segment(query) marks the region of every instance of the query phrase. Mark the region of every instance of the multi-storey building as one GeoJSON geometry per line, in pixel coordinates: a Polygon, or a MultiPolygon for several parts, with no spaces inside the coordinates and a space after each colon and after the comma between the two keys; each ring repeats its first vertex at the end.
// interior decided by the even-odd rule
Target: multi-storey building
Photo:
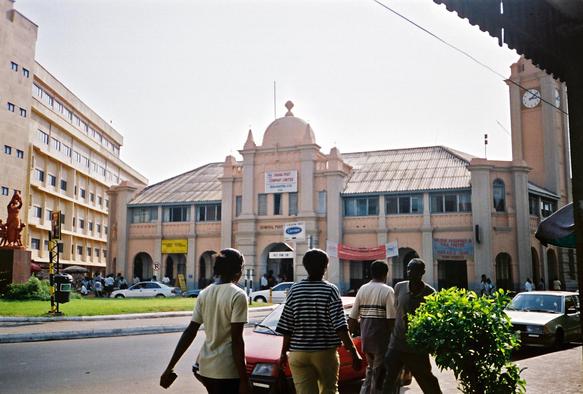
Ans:
{"type": "Polygon", "coordinates": [[[567,121],[563,113],[565,87],[521,58],[512,68],[510,80],[513,158],[509,161],[486,160],[442,146],[384,150],[341,154],[335,147],[328,154],[320,150],[311,126],[293,114],[289,104],[287,114],[267,127],[260,145],[256,144],[251,130],[240,153],[241,161],[229,155],[223,163],[212,163],[148,187],[141,191],[128,184],[113,188],[111,194],[115,210],[110,217],[118,230],[110,245],[116,269],[127,276],[152,277],[185,275],[190,286],[202,286],[212,278],[212,254],[225,247],[236,247],[245,254],[247,268],[252,269],[255,282],[267,271],[295,281],[306,276],[300,260],[310,244],[308,240],[295,243],[292,258],[281,258],[269,252],[290,251],[290,244],[284,242],[283,228],[286,223],[302,221],[313,246],[328,250],[331,258],[327,277],[345,291],[357,288],[370,277],[369,261],[389,256],[391,281],[404,279],[406,265],[411,258],[421,256],[427,263],[425,280],[440,288],[451,286],[476,288],[483,273],[492,279],[498,287],[519,291],[527,277],[537,283],[542,276],[548,283],[558,277],[569,288],[577,287],[573,252],[543,245],[534,237],[538,222],[570,200],[570,186],[567,121]],[[538,100],[539,96],[556,107],[538,100]]]}
{"type": "Polygon", "coordinates": [[[23,239],[35,262],[48,263],[48,236],[51,212],[61,211],[63,251],[61,263],[86,266],[93,271],[106,271],[109,199],[107,192],[109,187],[125,180],[144,187],[148,180],[119,158],[123,137],[44,68],[35,61],[37,26],[13,8],[13,0],[0,0],[0,79],[2,83],[0,89],[0,165],[3,169],[0,174],[0,206],[6,206],[15,190],[20,190],[26,204],[20,215],[26,226],[23,239]]]}

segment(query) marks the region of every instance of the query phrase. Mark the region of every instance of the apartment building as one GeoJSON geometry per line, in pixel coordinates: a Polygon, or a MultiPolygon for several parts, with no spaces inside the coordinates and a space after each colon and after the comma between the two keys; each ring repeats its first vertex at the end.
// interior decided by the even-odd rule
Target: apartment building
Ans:
{"type": "Polygon", "coordinates": [[[21,191],[25,204],[20,216],[27,226],[23,235],[24,244],[32,253],[32,261],[42,264],[48,262],[48,236],[51,212],[61,211],[63,252],[61,256],[61,263],[87,266],[92,272],[105,271],[107,252],[109,199],[106,191],[113,185],[126,181],[141,187],[147,185],[147,179],[120,159],[120,150],[124,137],[35,60],[35,50],[38,26],[14,9],[12,0],[0,0],[0,18],[5,18],[0,25],[0,139],[1,153],[0,158],[0,205],[5,207],[16,189],[21,191]]]}

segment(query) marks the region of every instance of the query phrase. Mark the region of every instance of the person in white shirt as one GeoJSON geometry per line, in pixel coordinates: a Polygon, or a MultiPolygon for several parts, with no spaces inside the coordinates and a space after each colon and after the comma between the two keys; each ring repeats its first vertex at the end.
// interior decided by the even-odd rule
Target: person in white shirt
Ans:
{"type": "Polygon", "coordinates": [[[360,327],[361,344],[368,363],[365,380],[362,385],[360,394],[366,394],[379,392],[375,387],[377,380],[382,378],[384,371],[384,357],[395,320],[394,289],[386,284],[388,269],[387,263],[382,260],[377,260],[371,263],[371,272],[372,280],[358,290],[348,321],[351,332],[356,333],[360,327]]]}
{"type": "Polygon", "coordinates": [[[525,283],[524,285],[525,291],[530,292],[531,290],[532,292],[534,287],[530,279],[531,278],[527,278],[525,283]]]}
{"type": "Polygon", "coordinates": [[[199,294],[191,322],[182,335],[167,367],[161,376],[159,384],[163,387],[168,387],[176,376],[173,369],[176,364],[192,343],[196,336],[200,326],[204,323],[206,337],[197,359],[199,370],[195,372],[195,376],[201,381],[210,394],[246,394],[251,392],[245,364],[245,354],[243,336],[243,327],[248,321],[248,313],[247,298],[245,292],[236,285],[243,272],[244,259],[241,253],[235,249],[228,248],[222,250],[215,258],[214,272],[218,273],[219,279],[216,283],[210,285],[199,294]]]}

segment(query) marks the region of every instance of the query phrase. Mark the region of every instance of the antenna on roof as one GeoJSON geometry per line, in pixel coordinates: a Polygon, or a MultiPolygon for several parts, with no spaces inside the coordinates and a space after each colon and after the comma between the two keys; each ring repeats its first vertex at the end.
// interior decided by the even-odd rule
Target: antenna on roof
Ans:
{"type": "Polygon", "coordinates": [[[274,79],[273,86],[273,103],[274,115],[274,119],[278,118],[277,117],[276,112],[276,82],[274,79]]]}
{"type": "Polygon", "coordinates": [[[484,134],[484,147],[485,157],[487,160],[487,152],[488,138],[488,134],[484,134]]]}

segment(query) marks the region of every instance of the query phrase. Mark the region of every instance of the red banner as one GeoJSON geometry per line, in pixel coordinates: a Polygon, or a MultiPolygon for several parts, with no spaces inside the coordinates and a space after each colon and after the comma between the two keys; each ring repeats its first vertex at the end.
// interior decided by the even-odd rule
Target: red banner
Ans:
{"type": "Polygon", "coordinates": [[[370,260],[378,260],[376,259],[384,260],[386,257],[386,248],[384,245],[376,247],[370,248],[365,248],[353,247],[346,245],[342,244],[338,244],[338,256],[340,259],[347,260],[365,261],[370,260]]]}

